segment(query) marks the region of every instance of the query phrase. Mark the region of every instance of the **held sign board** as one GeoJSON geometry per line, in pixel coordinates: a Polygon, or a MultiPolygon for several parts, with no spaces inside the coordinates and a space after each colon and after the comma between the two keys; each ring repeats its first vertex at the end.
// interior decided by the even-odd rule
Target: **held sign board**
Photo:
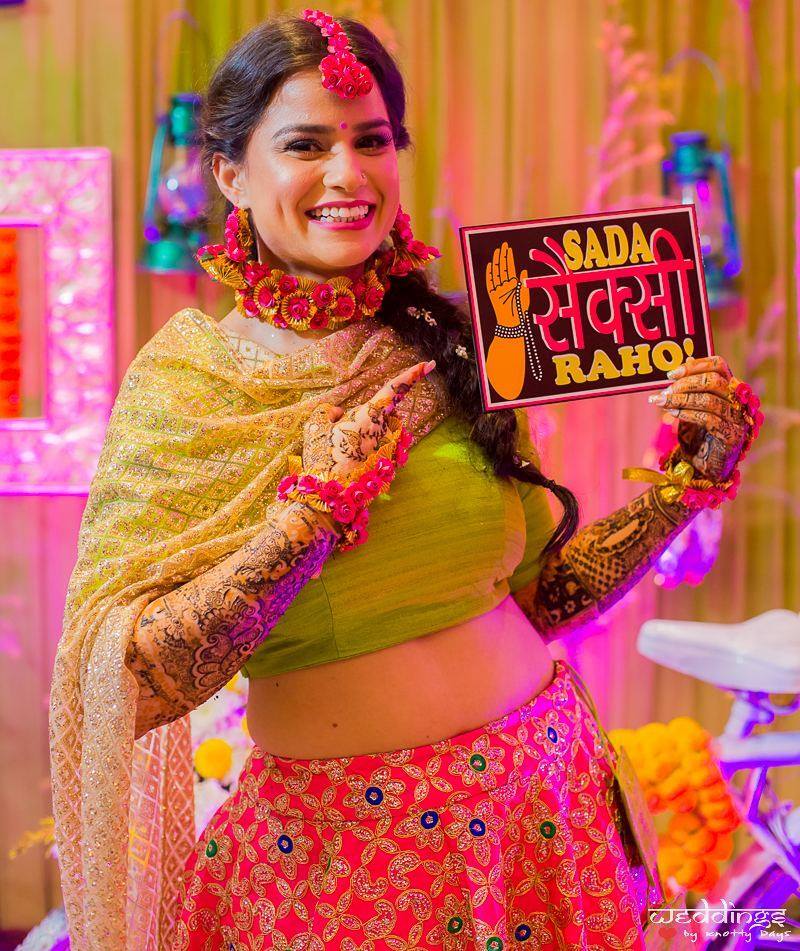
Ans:
{"type": "Polygon", "coordinates": [[[612,213],[460,228],[484,407],[486,411],[657,388],[668,382],[667,373],[691,356],[697,359],[714,353],[694,206],[681,205],[612,213]]]}

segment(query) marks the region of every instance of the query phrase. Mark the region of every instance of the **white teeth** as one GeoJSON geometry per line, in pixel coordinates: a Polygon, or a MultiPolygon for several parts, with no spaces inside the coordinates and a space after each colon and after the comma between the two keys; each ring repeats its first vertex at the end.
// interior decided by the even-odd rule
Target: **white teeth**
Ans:
{"type": "Polygon", "coordinates": [[[366,217],[369,211],[369,205],[362,205],[349,208],[334,207],[310,212],[311,216],[318,219],[345,220],[358,220],[366,217]]]}

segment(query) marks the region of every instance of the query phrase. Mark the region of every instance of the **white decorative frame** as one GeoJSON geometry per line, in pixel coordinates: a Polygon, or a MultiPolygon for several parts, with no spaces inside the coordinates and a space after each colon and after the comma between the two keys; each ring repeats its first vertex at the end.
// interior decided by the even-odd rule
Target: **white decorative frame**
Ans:
{"type": "Polygon", "coordinates": [[[114,396],[113,263],[111,153],[105,148],[0,150],[0,227],[41,227],[43,234],[45,385],[42,417],[0,419],[0,494],[86,494],[102,445],[114,396]]]}

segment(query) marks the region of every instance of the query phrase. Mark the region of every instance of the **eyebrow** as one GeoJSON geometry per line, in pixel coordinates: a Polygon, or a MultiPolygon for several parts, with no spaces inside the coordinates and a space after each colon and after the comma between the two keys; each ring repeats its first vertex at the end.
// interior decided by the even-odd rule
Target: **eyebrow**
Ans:
{"type": "MultiPolygon", "coordinates": [[[[300,133],[327,134],[335,132],[334,126],[314,124],[301,124],[283,127],[276,132],[273,137],[275,139],[290,133],[300,133]]],[[[361,132],[385,126],[391,130],[391,125],[389,121],[385,119],[372,119],[356,124],[352,127],[354,131],[361,132]]]]}

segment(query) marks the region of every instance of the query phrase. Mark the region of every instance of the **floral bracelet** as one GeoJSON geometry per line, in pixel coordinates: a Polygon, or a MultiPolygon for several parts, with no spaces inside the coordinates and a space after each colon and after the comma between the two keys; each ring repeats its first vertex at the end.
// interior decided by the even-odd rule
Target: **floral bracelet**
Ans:
{"type": "Polygon", "coordinates": [[[390,417],[385,441],[360,465],[351,471],[344,482],[311,472],[305,473],[299,471],[302,464],[300,457],[292,456],[289,463],[290,473],[277,484],[278,499],[299,501],[309,505],[317,511],[329,514],[342,530],[343,538],[337,547],[344,552],[366,542],[368,536],[367,527],[369,519],[368,506],[377,496],[387,491],[398,469],[406,464],[412,437],[396,417],[390,417]]]}
{"type": "Polygon", "coordinates": [[[691,463],[684,458],[680,447],[676,446],[662,456],[659,463],[661,472],[637,468],[623,470],[623,478],[653,483],[666,503],[679,501],[693,511],[704,508],[716,509],[727,499],[732,499],[736,497],[741,480],[739,465],[749,451],[764,421],[760,400],[749,385],[733,377],[729,383],[730,397],[741,405],[748,427],[748,433],[735,467],[726,481],[716,483],[698,476],[691,463]]]}

